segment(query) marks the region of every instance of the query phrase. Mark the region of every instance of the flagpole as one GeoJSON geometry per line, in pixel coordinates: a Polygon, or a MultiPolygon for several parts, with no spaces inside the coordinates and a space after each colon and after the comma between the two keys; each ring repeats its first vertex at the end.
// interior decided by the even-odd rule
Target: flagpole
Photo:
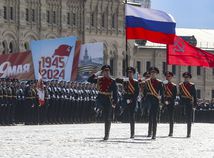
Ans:
{"type": "MultiPolygon", "coordinates": [[[[125,14],[124,18],[125,26],[125,41],[126,53],[127,53],[128,48],[127,41],[126,28],[126,16],[125,14]]],[[[124,13],[126,14],[126,9],[127,0],[125,0],[124,10],[125,12],[124,13]]]]}
{"type": "Polygon", "coordinates": [[[168,51],[168,44],[166,44],[166,71],[168,71],[168,63],[169,65],[168,54],[169,54],[168,51]]]}
{"type": "Polygon", "coordinates": [[[203,67],[204,71],[204,98],[205,100],[206,92],[206,69],[207,68],[203,67]]]}
{"type": "Polygon", "coordinates": [[[126,51],[125,56],[125,69],[127,69],[128,65],[128,59],[127,55],[128,51],[128,44],[126,30],[126,4],[128,3],[127,0],[125,0],[124,9],[124,16],[125,30],[125,53],[126,51]]]}

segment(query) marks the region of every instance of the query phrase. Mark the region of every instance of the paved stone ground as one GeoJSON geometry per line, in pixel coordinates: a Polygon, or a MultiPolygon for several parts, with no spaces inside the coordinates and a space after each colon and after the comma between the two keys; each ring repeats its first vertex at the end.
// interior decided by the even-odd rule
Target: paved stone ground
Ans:
{"type": "Polygon", "coordinates": [[[203,158],[214,158],[214,124],[194,124],[192,130],[192,138],[186,138],[186,124],[175,124],[174,137],[167,137],[168,133],[168,124],[158,124],[157,138],[155,141],[146,137],[147,131],[147,124],[136,124],[136,136],[134,140],[129,139],[129,124],[122,124],[118,123],[116,124],[112,124],[111,132],[109,141],[106,142],[102,141],[104,124],[83,124],[61,125],[26,126],[18,126],[0,127],[0,157],[5,158],[9,157],[14,158],[37,158],[35,157],[44,158],[57,158],[96,157],[139,157],[144,158],[149,157],[156,158],[176,158],[174,157],[189,158],[191,157],[196,158],[198,157],[203,158]]]}

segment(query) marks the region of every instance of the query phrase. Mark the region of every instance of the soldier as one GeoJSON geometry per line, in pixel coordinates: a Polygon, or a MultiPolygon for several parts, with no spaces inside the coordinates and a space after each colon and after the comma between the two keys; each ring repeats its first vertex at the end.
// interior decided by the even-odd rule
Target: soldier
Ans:
{"type": "Polygon", "coordinates": [[[166,107],[168,109],[169,123],[170,128],[169,129],[169,135],[167,136],[173,136],[173,132],[174,116],[174,111],[175,101],[177,93],[177,89],[176,84],[175,84],[171,81],[174,75],[172,72],[167,71],[165,74],[166,79],[167,80],[163,82],[164,84],[164,88],[163,103],[166,107]]]}
{"type": "Polygon", "coordinates": [[[3,125],[3,113],[4,101],[3,98],[4,100],[3,95],[4,95],[3,84],[4,79],[0,79],[0,124],[3,125]]]}
{"type": "Polygon", "coordinates": [[[7,104],[6,113],[5,113],[6,115],[5,120],[6,118],[6,123],[7,125],[12,124],[11,115],[12,115],[11,111],[12,113],[13,101],[12,87],[11,84],[12,80],[10,80],[9,77],[6,81],[6,96],[7,100],[6,98],[7,104]]]}
{"type": "Polygon", "coordinates": [[[53,123],[54,121],[53,117],[54,109],[55,94],[54,93],[54,80],[53,80],[49,83],[51,84],[47,87],[49,96],[49,103],[47,115],[48,119],[48,123],[53,123]]]}
{"type": "Polygon", "coordinates": [[[64,94],[65,98],[64,96],[65,102],[64,115],[65,121],[64,119],[65,123],[69,123],[69,119],[70,107],[70,89],[69,88],[70,82],[67,82],[65,83],[64,92],[65,90],[64,94]]]}
{"type": "Polygon", "coordinates": [[[50,103],[50,96],[48,88],[49,90],[49,83],[50,85],[49,81],[45,82],[44,83],[44,96],[45,102],[43,106],[42,105],[40,111],[42,115],[40,117],[42,125],[43,124],[47,124],[48,123],[48,119],[47,115],[48,117],[47,113],[48,115],[48,110],[50,103]]]}
{"type": "Polygon", "coordinates": [[[133,78],[135,73],[135,69],[132,67],[128,67],[127,70],[127,74],[128,78],[122,79],[117,78],[116,81],[118,83],[124,84],[123,85],[124,89],[123,100],[124,103],[128,109],[129,113],[130,129],[130,138],[134,138],[135,128],[135,109],[137,104],[137,100],[139,93],[139,86],[138,81],[133,78]]]}
{"type": "Polygon", "coordinates": [[[94,114],[95,114],[95,110],[94,110],[96,107],[96,98],[98,94],[98,91],[96,87],[96,84],[90,84],[90,88],[91,100],[90,98],[91,101],[90,108],[91,106],[90,111],[90,120],[92,121],[96,121],[96,118],[94,114]]]}
{"type": "Polygon", "coordinates": [[[12,81],[11,79],[10,88],[11,86],[12,95],[11,102],[10,117],[10,124],[14,124],[15,122],[15,112],[17,104],[16,93],[16,84],[17,80],[13,79],[12,81]]]}
{"type": "Polygon", "coordinates": [[[184,82],[179,83],[179,90],[180,94],[179,94],[181,102],[181,105],[183,105],[185,109],[186,118],[187,126],[187,137],[188,139],[191,135],[191,126],[193,110],[193,107],[196,107],[197,103],[196,96],[196,89],[194,83],[191,83],[190,80],[192,77],[191,73],[187,72],[185,72],[184,74],[183,72],[184,82]]]}
{"type": "Polygon", "coordinates": [[[69,119],[72,124],[74,122],[73,117],[74,119],[74,112],[73,112],[75,104],[74,91],[74,82],[71,82],[69,85],[69,92],[70,96],[69,103],[69,119]]]}
{"type": "Polygon", "coordinates": [[[147,118],[146,116],[148,116],[149,111],[148,113],[149,108],[148,105],[149,107],[148,101],[146,96],[144,96],[145,81],[150,78],[150,74],[147,70],[143,75],[143,80],[140,80],[139,83],[141,95],[142,100],[141,98],[141,107],[142,105],[141,110],[141,116],[145,117],[144,116],[147,118]]]}
{"type": "Polygon", "coordinates": [[[25,105],[26,103],[25,88],[25,82],[21,82],[20,85],[19,91],[17,92],[18,94],[17,95],[20,101],[19,104],[20,102],[20,119],[23,124],[25,121],[25,116],[27,112],[26,111],[25,105]]]}
{"type": "Polygon", "coordinates": [[[105,133],[104,140],[108,140],[109,136],[110,128],[111,124],[111,120],[112,106],[115,107],[117,102],[117,88],[115,80],[113,80],[110,76],[110,69],[111,69],[109,65],[104,65],[103,67],[102,65],[101,71],[99,71],[88,78],[88,82],[97,84],[97,86],[99,93],[97,97],[97,103],[101,105],[102,105],[104,118],[105,126],[105,133]],[[102,74],[102,76],[98,76],[102,74]]]}
{"type": "Polygon", "coordinates": [[[148,137],[151,137],[152,135],[152,139],[156,139],[157,121],[157,119],[159,108],[160,95],[161,97],[163,93],[163,86],[161,81],[156,78],[157,74],[159,73],[159,69],[155,67],[151,67],[149,70],[151,77],[145,81],[144,96],[146,96],[148,100],[149,106],[149,122],[148,133],[148,137]]]}

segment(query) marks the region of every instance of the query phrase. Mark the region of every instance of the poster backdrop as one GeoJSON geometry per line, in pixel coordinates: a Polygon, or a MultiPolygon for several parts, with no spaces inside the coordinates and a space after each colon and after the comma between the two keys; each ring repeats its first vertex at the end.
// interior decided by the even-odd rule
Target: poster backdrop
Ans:
{"type": "Polygon", "coordinates": [[[103,56],[103,43],[99,42],[97,43],[88,43],[81,46],[79,61],[78,76],[78,81],[86,81],[91,74],[99,70],[100,70],[101,66],[102,66],[104,61],[103,56]]]}
{"type": "Polygon", "coordinates": [[[0,55],[0,78],[12,78],[22,80],[30,80],[34,79],[34,72],[32,60],[32,54],[29,52],[19,52],[21,53],[16,53],[0,55]]]}
{"type": "Polygon", "coordinates": [[[77,38],[73,36],[72,37],[68,37],[55,39],[44,40],[34,41],[31,42],[31,47],[33,59],[35,75],[35,77],[37,80],[39,76],[39,72],[44,80],[64,80],[68,81],[71,79],[71,75],[73,63],[74,54],[76,42],[77,38]]]}

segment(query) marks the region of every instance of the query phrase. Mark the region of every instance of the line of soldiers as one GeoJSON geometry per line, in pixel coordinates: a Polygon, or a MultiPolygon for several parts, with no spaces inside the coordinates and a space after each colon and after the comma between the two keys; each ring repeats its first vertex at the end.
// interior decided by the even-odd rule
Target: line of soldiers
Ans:
{"type": "Polygon", "coordinates": [[[178,87],[180,92],[177,94],[177,88],[175,84],[171,82],[173,75],[171,72],[166,72],[166,81],[162,82],[156,77],[159,72],[158,68],[154,67],[151,67],[148,72],[144,73],[144,80],[134,80],[135,69],[132,67],[128,67],[127,72],[127,78],[120,78],[114,79],[110,77],[110,65],[104,65],[100,71],[90,76],[87,83],[67,82],[54,80],[49,82],[44,82],[45,86],[44,90],[45,96],[45,104],[42,106],[39,105],[38,96],[37,81],[19,82],[18,80],[2,79],[0,81],[0,125],[10,125],[16,123],[34,124],[65,123],[96,122],[96,116],[102,115],[105,123],[105,140],[109,139],[109,134],[112,118],[115,120],[115,115],[119,110],[120,116],[124,111],[128,111],[130,126],[130,138],[134,138],[135,132],[135,120],[136,108],[139,108],[139,102],[141,102],[142,113],[149,113],[149,118],[148,137],[156,138],[157,124],[158,114],[160,109],[160,105],[167,108],[169,113],[169,121],[170,125],[169,136],[173,135],[173,121],[175,98],[178,95],[180,96],[180,102],[184,105],[187,118],[187,137],[190,137],[193,108],[196,104],[196,93],[194,84],[190,82],[191,74],[187,72],[183,74],[184,80],[178,87]],[[117,84],[121,85],[119,90],[117,84]]]}
{"type": "Polygon", "coordinates": [[[169,126],[170,124],[169,136],[173,136],[173,126],[174,122],[173,117],[174,113],[175,99],[177,95],[179,95],[181,104],[184,105],[185,109],[187,126],[187,137],[190,137],[191,133],[191,128],[193,109],[196,105],[196,92],[195,85],[189,81],[192,77],[190,73],[186,72],[183,74],[184,82],[181,82],[178,87],[179,89],[179,94],[177,94],[177,86],[172,82],[173,74],[172,72],[165,72],[166,81],[162,82],[161,80],[157,79],[157,75],[159,72],[158,68],[154,67],[151,67],[148,72],[144,73],[145,80],[135,80],[134,78],[135,70],[132,66],[127,68],[127,78],[122,79],[120,78],[114,79],[110,77],[110,73],[111,67],[108,65],[104,65],[101,70],[89,77],[88,82],[92,83],[97,84],[98,90],[97,103],[97,107],[103,111],[105,125],[104,140],[108,140],[109,136],[111,122],[111,118],[112,108],[115,109],[118,99],[117,87],[116,83],[122,84],[123,88],[123,93],[118,95],[122,95],[122,112],[124,109],[128,109],[130,125],[130,138],[134,138],[135,128],[135,110],[137,105],[137,101],[139,96],[141,97],[142,107],[143,111],[149,113],[148,137],[152,137],[152,139],[156,139],[157,123],[160,106],[168,108],[169,116],[169,126]]]}
{"type": "Polygon", "coordinates": [[[36,124],[71,123],[90,122],[95,121],[95,114],[94,110],[96,97],[98,93],[96,89],[95,85],[87,83],[70,82],[58,81],[54,80],[50,82],[45,82],[44,90],[45,96],[45,104],[42,106],[40,106],[38,100],[37,85],[37,81],[18,82],[18,80],[4,79],[0,79],[0,125],[11,125],[21,123],[28,124],[36,124]]]}

